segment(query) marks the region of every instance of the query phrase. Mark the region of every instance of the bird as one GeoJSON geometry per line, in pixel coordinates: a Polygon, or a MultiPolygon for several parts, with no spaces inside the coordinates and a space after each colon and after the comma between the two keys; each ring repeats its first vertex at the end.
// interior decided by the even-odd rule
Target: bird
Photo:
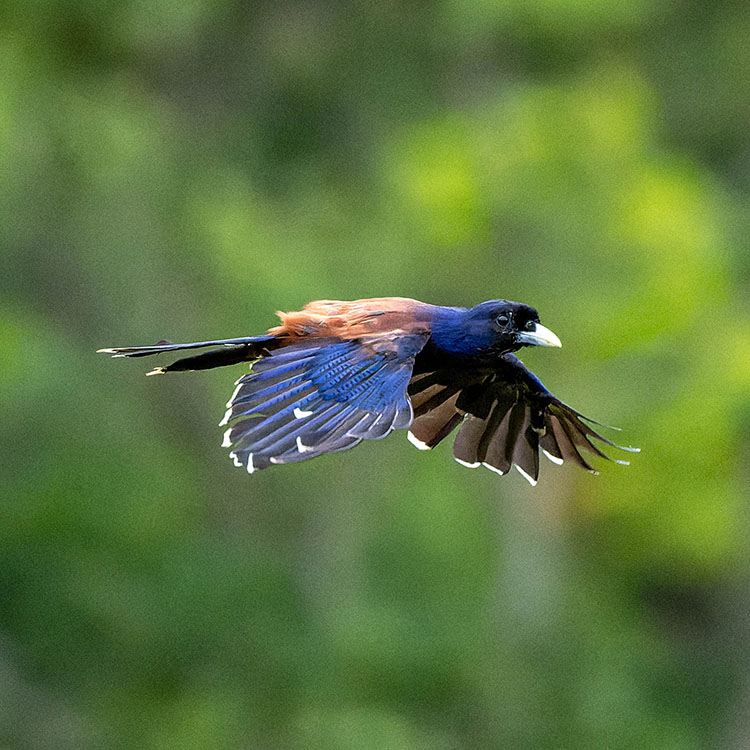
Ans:
{"type": "Polygon", "coordinates": [[[624,464],[629,462],[606,455],[601,446],[637,453],[638,448],[619,446],[593,429],[609,426],[589,418],[556,398],[513,352],[528,346],[561,347],[560,338],[541,324],[537,310],[523,303],[499,299],[486,301],[469,308],[434,305],[401,296],[352,300],[315,300],[296,312],[277,312],[282,323],[257,336],[174,344],[164,340],[152,346],[105,348],[97,351],[117,357],[139,357],[202,348],[209,349],[151,370],[147,375],[206,369],[250,362],[250,371],[238,379],[219,426],[226,427],[222,447],[229,448],[234,464],[251,474],[274,465],[295,463],[351,448],[365,440],[380,440],[395,430],[406,429],[409,441],[420,450],[431,450],[458,427],[452,455],[460,465],[472,468],[483,466],[501,475],[515,467],[533,486],[538,482],[540,453],[554,464],[570,463],[596,475],[584,453],[624,464]]]}

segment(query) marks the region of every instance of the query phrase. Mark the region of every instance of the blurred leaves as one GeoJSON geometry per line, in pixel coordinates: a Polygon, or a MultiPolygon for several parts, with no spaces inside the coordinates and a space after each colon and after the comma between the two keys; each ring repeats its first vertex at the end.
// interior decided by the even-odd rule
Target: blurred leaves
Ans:
{"type": "Polygon", "coordinates": [[[3,747],[432,748],[649,748],[667,750],[746,746],[748,561],[746,556],[750,371],[747,91],[748,10],[735,4],[584,0],[450,2],[423,4],[45,2],[7,5],[0,34],[0,396],[3,475],[0,515],[0,740],[3,747]],[[614,439],[643,448],[630,467],[606,466],[597,478],[545,464],[539,487],[455,465],[446,446],[420,455],[400,435],[344,454],[249,477],[227,462],[216,425],[238,372],[219,371],[145,380],[141,361],[111,362],[92,353],[101,346],[246,335],[274,324],[273,311],[295,309],[311,299],[403,295],[460,306],[499,296],[530,302],[566,344],[562,352],[528,351],[523,357],[557,395],[583,412],[624,428],[614,439]]]}

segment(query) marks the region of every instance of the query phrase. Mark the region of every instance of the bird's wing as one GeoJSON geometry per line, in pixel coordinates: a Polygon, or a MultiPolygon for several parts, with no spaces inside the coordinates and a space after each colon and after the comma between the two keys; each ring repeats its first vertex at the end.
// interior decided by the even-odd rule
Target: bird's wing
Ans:
{"type": "Polygon", "coordinates": [[[236,465],[245,466],[250,473],[273,464],[292,463],[352,447],[364,439],[380,439],[395,429],[408,427],[412,419],[412,410],[407,390],[416,354],[424,347],[429,332],[397,330],[350,340],[329,339],[309,339],[273,352],[254,363],[250,373],[240,378],[221,424],[231,424],[225,433],[223,446],[232,448],[231,455],[236,465]]]}
{"type": "Polygon", "coordinates": [[[415,417],[409,432],[410,439],[416,446],[427,450],[438,443],[460,424],[460,429],[454,442],[453,455],[460,464],[472,467],[483,465],[503,475],[514,465],[533,484],[537,482],[539,471],[539,450],[556,465],[569,461],[592,473],[598,473],[584,458],[581,451],[621,463],[627,462],[611,459],[592,441],[597,441],[619,449],[633,451],[637,449],[618,446],[594,430],[591,425],[598,424],[554,397],[517,357],[507,353],[494,370],[472,373],[451,371],[427,373],[415,377],[409,387],[415,417]]]}

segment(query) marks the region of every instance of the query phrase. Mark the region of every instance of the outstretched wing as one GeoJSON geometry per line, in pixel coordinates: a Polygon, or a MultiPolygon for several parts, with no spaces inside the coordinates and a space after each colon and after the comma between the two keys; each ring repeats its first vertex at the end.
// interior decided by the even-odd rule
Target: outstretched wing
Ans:
{"type": "Polygon", "coordinates": [[[557,465],[569,461],[592,473],[598,473],[584,458],[582,451],[621,463],[627,462],[609,458],[596,444],[594,440],[625,451],[639,450],[618,446],[594,430],[591,425],[598,423],[584,416],[553,396],[516,356],[507,353],[495,369],[481,373],[435,372],[418,375],[412,381],[409,388],[414,410],[414,418],[409,435],[411,441],[420,448],[427,449],[437,444],[460,424],[460,429],[454,442],[453,455],[458,462],[469,467],[485,466],[501,474],[505,473],[514,465],[530,483],[536,484],[539,472],[539,451],[557,465]]]}
{"type": "Polygon", "coordinates": [[[298,462],[326,453],[349,449],[364,439],[380,439],[393,430],[408,427],[412,419],[412,411],[407,389],[416,355],[426,343],[429,334],[424,332],[410,333],[397,331],[344,341],[336,338],[309,340],[277,350],[253,364],[250,373],[239,379],[221,424],[232,424],[225,432],[223,445],[232,449],[230,454],[237,466],[245,466],[250,473],[277,464],[298,462]]]}

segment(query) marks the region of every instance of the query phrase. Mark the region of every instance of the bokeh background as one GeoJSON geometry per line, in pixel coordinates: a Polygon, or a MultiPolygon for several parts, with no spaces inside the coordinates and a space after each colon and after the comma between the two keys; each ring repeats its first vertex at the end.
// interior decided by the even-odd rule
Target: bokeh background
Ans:
{"type": "Polygon", "coordinates": [[[750,5],[721,0],[503,0],[400,2],[169,0],[7,2],[0,11],[0,746],[4,748],[229,748],[359,750],[610,749],[688,750],[750,747],[750,595],[747,552],[750,418],[750,139],[750,5]],[[410,295],[433,303],[470,305],[495,296],[528,301],[564,342],[564,349],[526,351],[525,360],[555,393],[585,413],[624,429],[616,439],[643,447],[630,469],[607,464],[599,477],[545,463],[539,485],[457,466],[447,444],[426,455],[411,448],[403,432],[345,453],[248,477],[228,460],[217,424],[240,368],[145,379],[151,360],[115,361],[93,353],[98,347],[249,335],[275,324],[274,310],[294,310],[311,299],[410,295]]]}

